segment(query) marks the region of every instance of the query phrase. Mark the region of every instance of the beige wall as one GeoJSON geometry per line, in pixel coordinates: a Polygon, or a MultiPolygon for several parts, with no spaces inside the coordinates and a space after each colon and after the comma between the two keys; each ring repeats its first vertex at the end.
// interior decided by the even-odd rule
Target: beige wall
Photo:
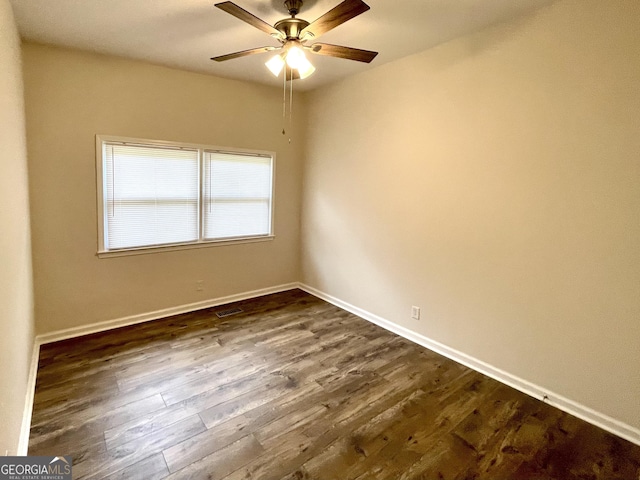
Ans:
{"type": "Polygon", "coordinates": [[[4,455],[7,450],[14,456],[17,452],[22,418],[25,405],[27,381],[33,342],[33,307],[29,216],[26,140],[20,49],[20,43],[9,2],[5,0],[0,0],[0,332],[0,455],[4,455]]]}
{"type": "Polygon", "coordinates": [[[302,133],[295,131],[290,145],[282,135],[282,108],[279,90],[115,58],[56,48],[27,44],[23,49],[33,232],[33,253],[37,331],[42,333],[135,315],[297,281],[299,275],[299,221],[302,133]],[[102,259],[96,257],[97,246],[95,134],[114,135],[275,151],[277,157],[274,241],[102,259]],[[196,292],[197,280],[204,280],[204,292],[196,292]]]}
{"type": "Polygon", "coordinates": [[[564,0],[523,19],[470,36],[378,68],[307,95],[309,122],[303,197],[303,282],[320,290],[640,429],[640,364],[640,50],[640,3],[636,0],[564,0]],[[412,304],[422,307],[421,321],[409,319],[412,304]]]}

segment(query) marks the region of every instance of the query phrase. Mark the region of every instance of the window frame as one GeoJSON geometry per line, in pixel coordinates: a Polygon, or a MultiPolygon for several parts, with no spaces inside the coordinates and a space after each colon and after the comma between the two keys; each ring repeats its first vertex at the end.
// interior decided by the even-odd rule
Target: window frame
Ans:
{"type": "Polygon", "coordinates": [[[158,140],[97,134],[95,138],[96,158],[96,171],[97,225],[98,234],[97,257],[102,258],[146,254],[188,249],[269,241],[275,239],[275,194],[276,172],[276,153],[272,151],[250,149],[158,140]],[[113,249],[106,249],[105,242],[106,224],[107,220],[105,207],[106,177],[104,171],[105,159],[105,144],[116,143],[153,147],[176,148],[198,150],[198,237],[197,241],[113,249]],[[208,239],[204,239],[204,210],[205,184],[204,180],[205,166],[204,156],[206,152],[216,152],[251,156],[266,157],[271,159],[271,177],[270,222],[268,234],[208,239]]]}

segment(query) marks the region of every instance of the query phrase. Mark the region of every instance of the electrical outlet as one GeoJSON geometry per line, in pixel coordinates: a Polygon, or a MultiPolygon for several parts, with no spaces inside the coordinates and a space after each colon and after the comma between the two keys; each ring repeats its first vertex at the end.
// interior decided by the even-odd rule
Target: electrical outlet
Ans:
{"type": "Polygon", "coordinates": [[[420,307],[416,306],[412,306],[411,311],[411,317],[412,319],[419,320],[420,318],[420,307]]]}
{"type": "Polygon", "coordinates": [[[197,281],[196,282],[196,291],[203,291],[204,289],[204,282],[203,280],[199,280],[197,281]]]}

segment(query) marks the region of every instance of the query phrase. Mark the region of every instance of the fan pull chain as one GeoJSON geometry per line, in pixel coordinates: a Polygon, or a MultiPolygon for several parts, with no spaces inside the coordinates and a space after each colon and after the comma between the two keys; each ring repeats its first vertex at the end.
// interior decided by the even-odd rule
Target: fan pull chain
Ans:
{"type": "MultiPolygon", "coordinates": [[[[289,128],[291,132],[292,126],[292,120],[293,112],[292,108],[293,98],[293,69],[289,69],[285,67],[283,77],[283,123],[282,136],[287,134],[286,126],[287,128],[287,121],[286,117],[287,109],[287,69],[291,72],[290,82],[289,101],[289,128]]],[[[291,137],[289,137],[287,142],[291,143],[291,137]]]]}
{"type": "Polygon", "coordinates": [[[284,72],[283,79],[283,124],[282,135],[286,135],[285,127],[286,125],[286,67],[284,72]]]}
{"type": "MultiPolygon", "coordinates": [[[[290,91],[289,112],[289,123],[290,131],[292,130],[292,126],[293,108],[292,110],[293,102],[293,69],[291,69],[290,91]]],[[[291,142],[291,137],[289,137],[289,145],[291,142]]]]}

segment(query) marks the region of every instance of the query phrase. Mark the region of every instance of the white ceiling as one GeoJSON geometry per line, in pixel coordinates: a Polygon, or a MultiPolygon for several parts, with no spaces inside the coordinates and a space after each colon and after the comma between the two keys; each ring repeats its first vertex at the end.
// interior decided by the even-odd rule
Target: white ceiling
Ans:
{"type": "MultiPolygon", "coordinates": [[[[263,65],[271,56],[267,53],[220,63],[211,61],[210,57],[266,45],[279,45],[275,39],[213,6],[220,0],[11,0],[20,33],[28,41],[57,45],[136,59],[181,69],[276,86],[282,84],[263,65]]],[[[379,56],[369,65],[342,59],[310,55],[310,59],[317,68],[315,75],[296,83],[297,89],[310,90],[345,77],[417,52],[496,23],[508,20],[550,3],[555,0],[365,0],[372,9],[320,37],[318,41],[377,51],[379,56]]],[[[282,0],[235,0],[236,4],[271,24],[288,16],[282,0]]],[[[338,4],[342,0],[305,0],[298,17],[311,22],[338,4]]]]}

